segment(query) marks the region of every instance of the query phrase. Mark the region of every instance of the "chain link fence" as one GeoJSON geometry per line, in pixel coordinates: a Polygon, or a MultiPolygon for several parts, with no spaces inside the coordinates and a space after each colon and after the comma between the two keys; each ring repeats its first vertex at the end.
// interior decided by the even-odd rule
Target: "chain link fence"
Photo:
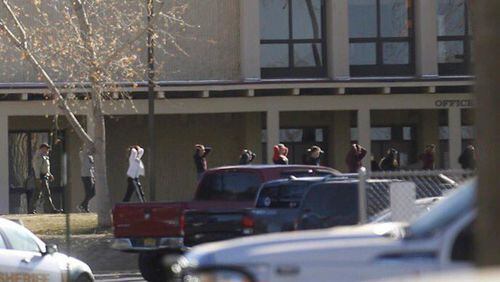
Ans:
{"type": "Polygon", "coordinates": [[[358,194],[359,192],[359,221],[361,224],[369,222],[402,221],[410,221],[427,210],[435,203],[460,186],[460,184],[475,176],[475,172],[467,170],[437,170],[415,171],[398,171],[368,172],[362,169],[358,175],[359,181],[358,194]]]}

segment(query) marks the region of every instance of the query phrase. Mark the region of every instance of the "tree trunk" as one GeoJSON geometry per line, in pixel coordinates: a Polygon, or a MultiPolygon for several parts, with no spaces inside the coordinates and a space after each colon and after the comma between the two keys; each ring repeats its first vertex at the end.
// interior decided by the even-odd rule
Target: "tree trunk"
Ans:
{"type": "Polygon", "coordinates": [[[475,20],[474,39],[477,58],[476,66],[477,84],[476,89],[477,93],[477,122],[479,162],[478,217],[476,229],[476,261],[479,266],[489,266],[500,265],[500,241],[497,236],[500,232],[500,206],[498,202],[500,195],[498,172],[500,165],[500,127],[497,123],[500,119],[500,96],[498,92],[500,88],[500,73],[499,69],[500,59],[500,37],[498,28],[500,24],[500,1],[474,1],[473,19],[475,20]]]}
{"type": "Polygon", "coordinates": [[[105,119],[101,112],[94,112],[94,119],[95,125],[94,132],[95,156],[94,154],[95,166],[95,179],[97,202],[98,225],[101,227],[107,227],[111,226],[111,214],[110,216],[111,206],[110,195],[108,187],[107,178],[106,153],[106,142],[105,119]]]}

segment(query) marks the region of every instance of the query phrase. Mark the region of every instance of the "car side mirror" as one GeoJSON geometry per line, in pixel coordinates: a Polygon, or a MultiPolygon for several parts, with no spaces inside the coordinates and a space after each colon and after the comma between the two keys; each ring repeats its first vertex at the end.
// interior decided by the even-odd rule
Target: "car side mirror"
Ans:
{"type": "Polygon", "coordinates": [[[46,253],[45,251],[44,255],[51,255],[58,252],[58,248],[57,245],[52,244],[50,245],[46,245],[46,253]]]}

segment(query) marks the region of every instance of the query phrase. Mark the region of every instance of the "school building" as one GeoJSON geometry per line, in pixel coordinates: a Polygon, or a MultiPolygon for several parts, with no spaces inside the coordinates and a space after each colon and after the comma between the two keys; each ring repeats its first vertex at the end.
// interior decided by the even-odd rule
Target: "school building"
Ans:
{"type": "MultiPolygon", "coordinates": [[[[371,155],[378,161],[389,147],[399,150],[401,167],[411,169],[420,167],[418,157],[427,144],[437,144],[437,168],[459,168],[458,157],[465,146],[474,142],[474,114],[472,38],[469,9],[465,0],[190,0],[185,20],[200,28],[186,32],[197,41],[185,39],[181,42],[189,56],[157,55],[156,60],[167,62],[164,69],[158,69],[155,106],[156,145],[156,188],[158,201],[190,200],[196,185],[196,174],[193,161],[194,143],[210,144],[214,149],[208,159],[209,167],[237,163],[241,149],[248,148],[257,153],[256,163],[271,162],[273,144],[284,143],[290,148],[290,163],[300,163],[305,149],[318,144],[326,153],[322,163],[345,172],[345,157],[351,142],[357,142],[369,150],[363,164],[369,168],[371,155]]],[[[27,64],[16,64],[9,60],[0,60],[0,68],[9,70],[0,82],[0,214],[26,212],[26,193],[33,185],[31,163],[33,152],[42,141],[52,143],[53,189],[58,202],[64,190],[71,193],[71,207],[76,207],[83,197],[78,153],[82,143],[53,103],[42,99],[47,90],[27,64]]],[[[127,147],[133,144],[147,145],[147,84],[143,82],[125,87],[133,99],[134,108],[129,102],[105,101],[107,140],[108,179],[114,202],[120,201],[126,189],[127,147]]],[[[87,128],[92,128],[92,121],[85,109],[86,100],[77,100],[75,110],[87,128]]],[[[143,185],[148,196],[148,181],[143,179],[143,185]]],[[[89,90],[82,88],[75,91],[82,93],[89,90]]]]}

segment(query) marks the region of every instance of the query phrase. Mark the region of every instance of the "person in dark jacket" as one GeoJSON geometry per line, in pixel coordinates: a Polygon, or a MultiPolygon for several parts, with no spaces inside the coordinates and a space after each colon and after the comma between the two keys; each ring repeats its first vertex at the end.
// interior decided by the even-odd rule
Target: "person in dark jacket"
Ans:
{"type": "Polygon", "coordinates": [[[200,180],[202,175],[208,168],[206,156],[211,152],[212,148],[201,144],[196,144],[195,147],[195,153],[193,157],[195,163],[197,174],[197,179],[200,180]]]}
{"type": "Polygon", "coordinates": [[[308,149],[307,150],[304,156],[303,164],[308,165],[319,166],[320,164],[321,158],[324,153],[324,151],[318,146],[313,146],[308,149]]]}
{"type": "Polygon", "coordinates": [[[242,151],[242,155],[241,153],[239,163],[241,165],[247,165],[251,164],[254,159],[255,159],[256,155],[256,154],[251,151],[252,150],[245,149],[242,151]]]}
{"type": "Polygon", "coordinates": [[[345,160],[349,171],[349,173],[357,173],[362,166],[362,161],[363,159],[366,155],[367,151],[365,148],[358,144],[352,144],[352,145],[347,155],[345,160]]]}
{"type": "Polygon", "coordinates": [[[288,165],[289,163],[289,161],[287,157],[288,153],[288,148],[283,144],[278,144],[273,147],[274,152],[273,159],[273,163],[276,164],[288,165]]]}
{"type": "Polygon", "coordinates": [[[472,170],[476,169],[476,156],[475,149],[473,145],[468,145],[465,149],[460,156],[458,160],[461,165],[463,169],[468,169],[472,170]]]}
{"type": "Polygon", "coordinates": [[[386,154],[381,160],[379,165],[381,170],[386,171],[394,171],[399,169],[399,165],[398,158],[399,153],[396,149],[392,148],[388,150],[387,150],[386,154]]]}
{"type": "Polygon", "coordinates": [[[423,154],[420,155],[420,159],[422,162],[422,169],[425,170],[431,170],[435,169],[435,146],[434,144],[430,144],[426,146],[426,147],[423,154]]]}

